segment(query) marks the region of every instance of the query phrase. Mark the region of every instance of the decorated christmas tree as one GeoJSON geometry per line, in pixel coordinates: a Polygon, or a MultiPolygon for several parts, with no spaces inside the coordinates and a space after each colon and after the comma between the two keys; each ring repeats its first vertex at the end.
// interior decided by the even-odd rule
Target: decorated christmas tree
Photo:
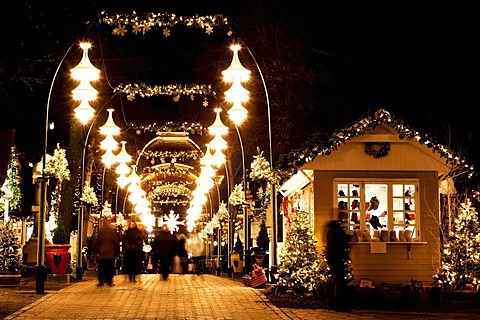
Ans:
{"type": "Polygon", "coordinates": [[[261,210],[253,210],[253,221],[264,221],[266,218],[267,209],[270,203],[270,190],[268,187],[273,180],[273,175],[270,164],[263,156],[263,152],[257,146],[258,155],[253,157],[254,159],[251,165],[251,170],[249,175],[253,182],[255,182],[253,189],[256,190],[256,199],[259,199],[256,202],[256,208],[261,210]],[[257,183],[260,187],[257,189],[256,187],[257,183]]]}
{"type": "MultiPolygon", "coordinates": [[[[20,172],[21,168],[17,153],[15,147],[11,147],[11,159],[8,165],[7,172],[7,176],[1,188],[0,197],[0,211],[2,218],[5,214],[6,204],[8,202],[9,211],[14,211],[20,208],[21,201],[22,197],[20,172]]],[[[17,217],[11,216],[15,219],[17,217]]]]}
{"type": "Polygon", "coordinates": [[[480,224],[478,220],[478,214],[475,209],[468,199],[467,202],[462,204],[457,218],[455,219],[453,228],[446,237],[441,252],[441,265],[434,278],[439,284],[448,289],[454,290],[461,289],[467,284],[477,285],[480,280],[480,224]]]}
{"type": "Polygon", "coordinates": [[[59,210],[61,202],[61,193],[63,180],[70,180],[70,171],[68,168],[68,161],[66,158],[66,150],[57,146],[53,156],[48,159],[46,163],[44,173],[55,178],[55,187],[51,195],[46,234],[48,240],[56,244],[61,244],[68,243],[69,239],[68,235],[66,234],[64,222],[61,216],[59,216],[59,210]]]}
{"type": "Polygon", "coordinates": [[[10,223],[8,223],[0,228],[0,271],[10,271],[19,272],[23,269],[21,246],[19,240],[15,236],[13,229],[10,227],[10,223]]]}
{"type": "Polygon", "coordinates": [[[278,274],[279,278],[277,284],[272,285],[272,289],[277,293],[292,292],[298,294],[309,293],[313,293],[324,288],[329,280],[328,266],[323,258],[319,256],[316,250],[317,240],[314,238],[313,231],[309,223],[307,212],[300,211],[296,211],[294,215],[290,226],[287,233],[285,244],[280,254],[281,261],[278,267],[278,274]]]}

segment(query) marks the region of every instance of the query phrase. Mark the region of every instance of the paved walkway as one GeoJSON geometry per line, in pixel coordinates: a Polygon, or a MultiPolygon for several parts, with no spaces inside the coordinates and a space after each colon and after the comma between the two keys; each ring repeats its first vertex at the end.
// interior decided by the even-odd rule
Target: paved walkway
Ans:
{"type": "Polygon", "coordinates": [[[90,279],[75,283],[59,291],[48,294],[5,319],[31,320],[54,319],[106,319],[163,319],[168,320],[191,319],[202,320],[225,319],[253,320],[264,319],[268,320],[287,319],[335,320],[340,319],[386,319],[391,320],[402,319],[480,319],[480,314],[458,313],[454,314],[402,312],[386,312],[366,310],[358,310],[342,313],[329,310],[294,309],[278,308],[268,302],[261,290],[243,286],[241,282],[213,275],[183,275],[172,274],[167,281],[162,281],[160,275],[145,273],[137,283],[130,283],[123,274],[116,276],[113,287],[96,287],[96,279],[90,279]]]}

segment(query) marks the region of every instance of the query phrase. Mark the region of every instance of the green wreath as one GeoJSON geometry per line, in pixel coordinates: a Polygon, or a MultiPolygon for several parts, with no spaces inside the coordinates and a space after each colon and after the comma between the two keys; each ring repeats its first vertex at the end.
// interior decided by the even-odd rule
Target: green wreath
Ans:
{"type": "Polygon", "coordinates": [[[379,158],[387,156],[390,150],[390,143],[388,142],[366,142],[364,148],[364,150],[366,154],[374,157],[375,158],[379,158]]]}

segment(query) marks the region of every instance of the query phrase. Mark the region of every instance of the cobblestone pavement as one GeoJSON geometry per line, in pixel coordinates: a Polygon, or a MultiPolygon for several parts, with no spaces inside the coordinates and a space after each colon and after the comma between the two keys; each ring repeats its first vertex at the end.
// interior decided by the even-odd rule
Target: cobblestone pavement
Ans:
{"type": "Polygon", "coordinates": [[[96,287],[96,279],[87,279],[71,285],[61,290],[46,295],[11,315],[7,316],[5,320],[15,319],[19,320],[66,319],[163,319],[167,320],[190,319],[202,320],[225,319],[253,320],[264,319],[270,320],[287,319],[335,320],[340,319],[386,319],[390,320],[403,319],[480,319],[480,313],[441,313],[411,312],[392,312],[365,310],[356,310],[349,312],[338,312],[321,309],[295,309],[279,308],[271,304],[261,290],[243,286],[240,282],[226,278],[208,274],[199,276],[190,274],[184,275],[172,274],[167,281],[162,281],[160,275],[152,274],[145,274],[135,283],[129,282],[124,275],[115,276],[115,285],[111,287],[96,287]]]}

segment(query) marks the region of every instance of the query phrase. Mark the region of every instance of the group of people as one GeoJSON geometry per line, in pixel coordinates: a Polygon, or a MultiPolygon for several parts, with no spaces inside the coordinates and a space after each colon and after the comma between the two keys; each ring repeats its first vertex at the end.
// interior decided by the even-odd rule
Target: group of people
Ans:
{"type": "MultiPolygon", "coordinates": [[[[134,220],[130,221],[128,228],[123,236],[118,235],[116,230],[112,226],[111,220],[105,218],[100,227],[96,244],[96,251],[98,255],[98,287],[105,285],[113,286],[113,280],[115,273],[115,262],[120,254],[120,237],[122,242],[123,252],[123,260],[122,273],[127,274],[130,282],[136,282],[137,276],[143,272],[144,268],[145,254],[143,250],[145,235],[134,220]]],[[[172,271],[174,264],[175,257],[178,256],[180,263],[180,274],[188,273],[188,262],[187,239],[185,235],[180,235],[178,239],[174,234],[170,233],[166,225],[161,230],[157,232],[152,244],[152,264],[159,267],[158,268],[163,280],[167,280],[169,275],[172,271]]]]}

